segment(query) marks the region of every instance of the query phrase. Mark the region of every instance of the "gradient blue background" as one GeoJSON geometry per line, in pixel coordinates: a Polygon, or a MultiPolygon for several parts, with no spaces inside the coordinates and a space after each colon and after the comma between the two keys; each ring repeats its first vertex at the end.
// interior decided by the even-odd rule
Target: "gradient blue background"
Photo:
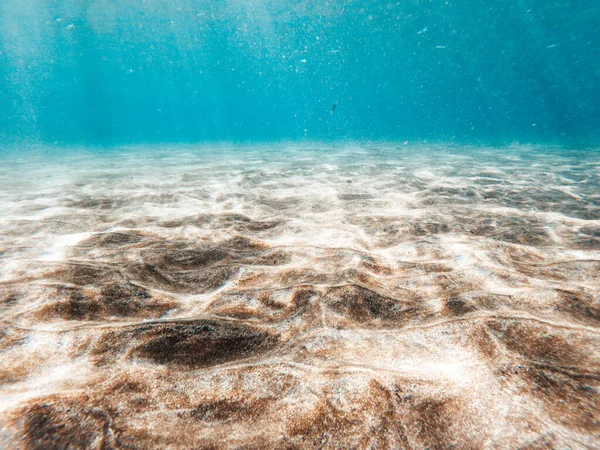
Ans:
{"type": "Polygon", "coordinates": [[[600,136],[600,8],[597,1],[430,1],[414,0],[397,2],[345,0],[311,2],[288,0],[205,1],[177,0],[0,0],[0,143],[34,141],[47,143],[105,145],[148,142],[174,142],[379,139],[499,143],[512,142],[597,142],[600,136]],[[334,114],[328,114],[334,100],[339,103],[334,114]]]}

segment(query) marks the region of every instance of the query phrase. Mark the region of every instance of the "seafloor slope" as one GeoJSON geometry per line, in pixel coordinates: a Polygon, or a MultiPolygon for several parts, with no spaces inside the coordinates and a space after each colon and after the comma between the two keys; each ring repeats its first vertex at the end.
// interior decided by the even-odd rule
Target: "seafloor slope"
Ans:
{"type": "Polygon", "coordinates": [[[360,147],[143,148],[115,153],[76,153],[4,158],[0,173],[0,448],[379,448],[491,448],[496,449],[600,448],[600,154],[541,148],[480,149],[385,146],[360,147]]]}

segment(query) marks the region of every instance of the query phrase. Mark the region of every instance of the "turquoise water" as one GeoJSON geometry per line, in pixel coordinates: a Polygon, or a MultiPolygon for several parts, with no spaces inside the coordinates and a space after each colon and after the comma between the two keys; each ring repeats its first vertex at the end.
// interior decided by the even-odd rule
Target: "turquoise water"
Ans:
{"type": "Polygon", "coordinates": [[[0,3],[0,131],[2,142],[38,141],[47,143],[105,145],[157,142],[320,140],[406,140],[498,144],[515,142],[585,144],[598,142],[600,117],[600,12],[597,2],[586,0],[566,2],[505,1],[424,1],[390,2],[346,0],[314,3],[298,1],[231,1],[217,2],[182,0],[124,1],[103,0],[75,1],[30,0],[15,2],[6,0],[0,3]],[[338,107],[329,114],[334,101],[338,107]]]}
{"type": "Polygon", "coordinates": [[[0,0],[0,449],[586,449],[600,448],[600,61],[599,7],[595,2],[477,1],[336,2],[143,0],[0,0]]]}

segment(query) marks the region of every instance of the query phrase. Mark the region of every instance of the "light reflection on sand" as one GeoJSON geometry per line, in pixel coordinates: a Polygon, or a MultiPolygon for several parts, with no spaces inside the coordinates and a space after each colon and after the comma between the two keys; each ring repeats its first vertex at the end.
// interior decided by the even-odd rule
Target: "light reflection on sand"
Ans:
{"type": "Polygon", "coordinates": [[[260,447],[265,448],[589,448],[599,444],[600,318],[600,154],[555,148],[515,147],[499,149],[388,145],[308,145],[138,148],[112,153],[41,154],[17,161],[8,157],[0,170],[0,418],[0,447],[25,448],[198,448],[260,447]]]}

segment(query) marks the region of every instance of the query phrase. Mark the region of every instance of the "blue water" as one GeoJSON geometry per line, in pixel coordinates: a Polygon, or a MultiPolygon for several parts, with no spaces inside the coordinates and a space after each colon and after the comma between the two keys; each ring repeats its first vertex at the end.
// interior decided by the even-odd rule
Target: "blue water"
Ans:
{"type": "Polygon", "coordinates": [[[406,140],[501,144],[513,142],[583,144],[596,143],[600,135],[600,7],[596,1],[431,1],[413,0],[404,2],[354,1],[305,2],[289,0],[266,1],[117,0],[0,0],[0,143],[22,142],[103,145],[159,142],[318,140],[406,140]]]}
{"type": "Polygon", "coordinates": [[[488,0],[384,2],[373,0],[0,0],[0,448],[342,449],[451,449],[600,448],[600,1],[488,0]]]}

